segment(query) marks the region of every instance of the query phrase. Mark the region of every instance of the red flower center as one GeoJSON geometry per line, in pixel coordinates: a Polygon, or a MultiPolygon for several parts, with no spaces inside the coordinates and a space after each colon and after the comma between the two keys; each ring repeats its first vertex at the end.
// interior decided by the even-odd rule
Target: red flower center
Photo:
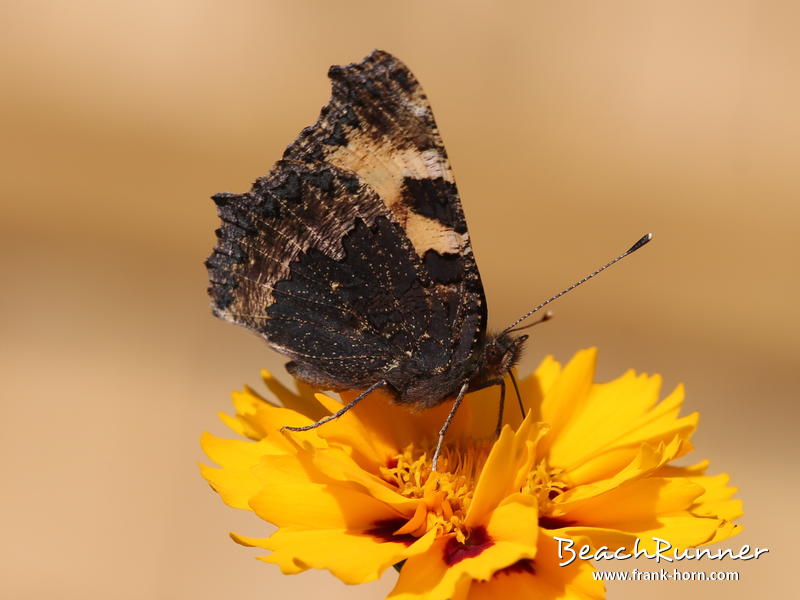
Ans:
{"type": "Polygon", "coordinates": [[[388,542],[401,543],[409,547],[417,538],[409,534],[397,535],[393,533],[402,527],[407,523],[404,519],[386,519],[375,522],[373,527],[363,532],[383,542],[388,542]]]}
{"type": "Polygon", "coordinates": [[[463,544],[458,541],[455,536],[450,537],[445,546],[443,553],[443,560],[449,567],[465,559],[477,556],[494,544],[494,542],[484,527],[479,527],[470,531],[469,535],[463,544]]]}

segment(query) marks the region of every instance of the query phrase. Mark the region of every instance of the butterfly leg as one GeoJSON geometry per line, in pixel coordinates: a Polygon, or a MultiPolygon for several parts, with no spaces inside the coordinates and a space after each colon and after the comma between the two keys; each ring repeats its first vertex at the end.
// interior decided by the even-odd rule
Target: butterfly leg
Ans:
{"type": "Polygon", "coordinates": [[[326,423],[338,418],[354,407],[355,405],[372,392],[381,387],[387,384],[387,380],[380,380],[374,384],[336,412],[319,420],[311,425],[299,427],[285,426],[281,428],[281,431],[285,430],[294,431],[305,431],[314,429],[326,423]]]}
{"type": "Polygon", "coordinates": [[[437,471],[438,461],[441,451],[446,433],[466,393],[469,383],[467,380],[461,387],[450,411],[439,433],[437,445],[433,456],[432,465],[432,470],[437,471]]]}
{"type": "Polygon", "coordinates": [[[506,389],[505,381],[502,378],[497,381],[497,383],[500,387],[500,398],[498,412],[498,418],[495,433],[495,437],[499,437],[502,428],[504,411],[504,404],[506,389]]]}
{"type": "Polygon", "coordinates": [[[517,382],[511,369],[507,371],[514,387],[520,410],[523,420],[525,417],[525,410],[517,382]]]}

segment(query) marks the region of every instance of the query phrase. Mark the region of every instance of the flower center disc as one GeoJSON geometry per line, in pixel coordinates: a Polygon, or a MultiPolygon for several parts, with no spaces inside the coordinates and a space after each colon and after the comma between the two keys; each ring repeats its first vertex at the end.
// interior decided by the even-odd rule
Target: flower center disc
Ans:
{"type": "Polygon", "coordinates": [[[419,536],[432,529],[437,529],[439,534],[455,533],[457,539],[463,543],[469,535],[462,524],[472,499],[477,479],[491,448],[491,443],[477,441],[459,446],[443,448],[439,461],[439,470],[432,472],[432,462],[427,449],[420,449],[411,444],[380,469],[382,477],[403,496],[421,500],[414,515],[397,533],[419,536]]]}
{"type": "MultiPolygon", "coordinates": [[[[478,478],[492,446],[491,442],[475,441],[444,448],[440,458],[440,470],[433,472],[429,449],[418,448],[413,444],[406,446],[402,452],[388,461],[387,465],[380,468],[381,477],[405,497],[420,500],[415,513],[395,534],[419,537],[432,529],[437,529],[437,535],[453,533],[457,541],[464,545],[469,538],[470,533],[463,524],[473,497],[478,478]]],[[[560,470],[550,468],[543,459],[531,470],[524,485],[519,491],[537,497],[540,515],[546,515],[555,498],[561,494],[567,486],[560,478],[560,470]]]]}

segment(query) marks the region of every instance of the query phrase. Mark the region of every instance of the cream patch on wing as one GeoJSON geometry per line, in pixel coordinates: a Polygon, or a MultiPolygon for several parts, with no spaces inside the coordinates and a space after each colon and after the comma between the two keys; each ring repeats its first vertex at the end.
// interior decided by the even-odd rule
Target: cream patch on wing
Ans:
{"type": "Polygon", "coordinates": [[[422,256],[430,248],[442,253],[460,253],[466,243],[463,237],[439,222],[410,210],[403,201],[402,189],[404,178],[425,179],[441,178],[453,183],[453,176],[443,156],[435,148],[420,152],[412,148],[398,149],[387,140],[377,144],[375,139],[351,130],[346,146],[337,147],[326,155],[326,161],[342,169],[356,173],[362,181],[372,188],[403,226],[418,255],[422,256]]]}
{"type": "Polygon", "coordinates": [[[406,211],[405,231],[415,249],[416,253],[421,257],[430,248],[442,254],[449,253],[461,253],[463,248],[467,244],[466,234],[461,235],[439,222],[412,211],[406,211]]]}
{"type": "Polygon", "coordinates": [[[386,206],[394,211],[393,206],[402,198],[401,191],[404,177],[409,177],[417,179],[440,178],[452,183],[454,179],[444,157],[435,148],[421,152],[413,148],[399,149],[387,139],[377,143],[375,139],[352,129],[348,134],[348,142],[346,146],[339,146],[325,154],[325,160],[342,169],[356,173],[360,178],[377,192],[386,206]]]}

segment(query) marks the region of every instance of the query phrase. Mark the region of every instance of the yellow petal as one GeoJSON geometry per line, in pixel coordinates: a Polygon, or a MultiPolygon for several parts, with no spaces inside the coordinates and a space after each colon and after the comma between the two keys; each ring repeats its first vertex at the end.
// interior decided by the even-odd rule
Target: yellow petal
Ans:
{"type": "Polygon", "coordinates": [[[246,510],[250,508],[249,503],[250,499],[260,491],[262,483],[252,472],[246,470],[232,469],[216,469],[200,464],[201,473],[214,490],[219,494],[224,503],[234,508],[246,510]]]}
{"type": "Polygon", "coordinates": [[[651,410],[644,413],[638,418],[632,421],[626,434],[615,442],[619,445],[649,441],[661,440],[666,437],[670,439],[680,432],[692,432],[696,426],[698,418],[697,412],[682,418],[678,417],[681,408],[685,397],[685,387],[680,383],[674,390],[651,410]]]}
{"type": "Polygon", "coordinates": [[[353,483],[339,483],[331,481],[313,481],[309,479],[309,464],[297,456],[269,456],[263,458],[258,474],[263,483],[259,493],[252,497],[249,504],[253,511],[262,518],[280,527],[298,527],[328,529],[364,529],[379,521],[402,517],[401,513],[375,498],[353,483]]]}
{"type": "MultiPolygon", "coordinates": [[[[439,430],[450,412],[453,401],[449,398],[438,405],[420,412],[415,411],[413,407],[397,405],[389,394],[379,390],[370,395],[336,421],[322,426],[327,429],[323,434],[330,442],[352,447],[356,451],[355,458],[366,457],[378,464],[383,464],[388,456],[393,456],[412,443],[421,446],[428,445],[436,439],[439,430]]],[[[485,393],[482,391],[468,395],[449,428],[447,442],[452,443],[460,439],[473,439],[475,435],[470,407],[476,400],[471,397],[485,393]]],[[[356,397],[357,391],[341,393],[341,402],[328,398],[318,397],[328,411],[334,412],[356,397]]]]}
{"type": "MultiPolygon", "coordinates": [[[[325,438],[329,444],[345,448],[362,467],[375,471],[400,451],[395,440],[396,433],[390,431],[392,422],[401,423],[404,419],[394,414],[400,411],[399,407],[393,405],[388,396],[378,391],[371,394],[352,409],[337,419],[323,425],[318,429],[319,435],[325,438]],[[366,419],[379,410],[384,413],[385,422],[366,419]]],[[[342,393],[343,403],[323,394],[317,394],[316,399],[326,409],[326,413],[331,414],[341,409],[344,402],[348,402],[358,394],[354,392],[342,393]]]]}
{"type": "MultiPolygon", "coordinates": [[[[533,376],[536,381],[536,386],[539,391],[539,397],[543,398],[545,394],[549,392],[552,387],[556,382],[562,371],[561,364],[548,354],[543,360],[537,368],[533,376]]],[[[528,377],[525,382],[530,381],[528,377]]]]}
{"type": "Polygon", "coordinates": [[[683,454],[683,447],[687,442],[676,436],[669,444],[660,444],[656,447],[646,444],[641,445],[638,452],[630,463],[610,477],[603,479],[589,478],[596,482],[580,485],[573,481],[574,473],[568,473],[570,482],[574,486],[555,500],[559,510],[566,510],[566,507],[609,491],[632,479],[645,477],[653,473],[668,462],[683,454]]]}
{"type": "Polygon", "coordinates": [[[224,468],[219,469],[200,465],[201,472],[210,485],[218,492],[225,503],[235,508],[249,509],[249,500],[262,488],[263,480],[254,469],[264,455],[274,452],[274,444],[266,439],[259,442],[225,439],[206,433],[200,438],[203,449],[210,459],[224,468]]]}
{"type": "Polygon", "coordinates": [[[586,536],[596,548],[603,545],[613,548],[625,546],[630,548],[636,538],[641,538],[641,548],[651,548],[656,545],[652,538],[657,537],[668,541],[677,547],[684,548],[706,543],[716,535],[717,530],[726,523],[720,519],[695,516],[690,510],[703,492],[702,486],[687,480],[676,478],[651,478],[626,483],[604,494],[577,503],[562,515],[547,520],[549,530],[557,528],[558,535],[569,537],[586,536]]]}
{"type": "Polygon", "coordinates": [[[563,369],[543,398],[541,410],[541,418],[550,425],[550,433],[542,441],[540,448],[540,453],[549,453],[551,444],[558,439],[564,429],[576,418],[581,414],[588,399],[596,366],[596,349],[589,349],[578,352],[563,369]]]}
{"type": "Polygon", "coordinates": [[[534,498],[520,494],[514,494],[506,499],[490,516],[486,526],[473,528],[464,544],[459,543],[453,535],[438,539],[427,553],[411,559],[404,565],[398,583],[389,598],[407,600],[412,598],[441,599],[462,596],[469,579],[487,579],[497,570],[522,559],[532,558],[536,554],[537,522],[537,505],[534,498]]]}
{"type": "Polygon", "coordinates": [[[492,539],[518,544],[523,547],[535,549],[538,535],[538,504],[535,497],[517,493],[507,497],[491,515],[488,522],[487,532],[492,539]]]}
{"type": "MultiPolygon", "coordinates": [[[[514,372],[520,392],[524,414],[521,414],[516,393],[510,379],[506,377],[506,396],[503,423],[516,430],[530,411],[535,422],[541,421],[541,406],[545,391],[549,390],[561,372],[560,364],[549,355],[541,363],[535,372],[528,377],[520,378],[516,370],[514,372]]],[[[472,415],[472,426],[471,437],[479,439],[492,437],[495,433],[499,404],[499,388],[495,386],[468,395],[464,400],[472,415]]]]}
{"type": "Polygon", "coordinates": [[[201,447],[208,457],[218,465],[244,468],[248,468],[258,463],[263,455],[272,453],[273,444],[269,441],[258,442],[246,440],[226,439],[207,432],[201,436],[201,447]]]}
{"type": "Polygon", "coordinates": [[[694,465],[688,466],[682,466],[666,465],[660,469],[657,473],[658,476],[667,477],[691,477],[704,475],[710,463],[710,461],[706,459],[694,465]]]}
{"type": "Polygon", "coordinates": [[[298,412],[306,417],[313,422],[318,420],[326,414],[315,399],[313,390],[308,385],[296,380],[295,383],[298,388],[298,392],[293,392],[281,383],[267,370],[262,370],[261,373],[263,381],[273,395],[277,397],[282,406],[298,412]]]}
{"type": "MultiPolygon", "coordinates": [[[[471,393],[466,396],[459,412],[463,409],[469,416],[467,425],[452,433],[448,432],[448,441],[475,439],[486,439],[493,438],[495,434],[499,408],[500,386],[492,386],[471,393]]],[[[512,428],[516,428],[521,421],[518,405],[512,388],[507,385],[503,423],[507,424],[513,422],[512,428]]],[[[430,424],[435,427],[435,423],[430,424]]]]}
{"type": "Polygon", "coordinates": [[[389,567],[429,549],[435,538],[435,532],[430,532],[412,543],[382,541],[364,532],[330,529],[299,530],[283,528],[261,543],[273,553],[260,559],[278,565],[284,573],[291,574],[314,568],[328,570],[346,584],[359,584],[375,580],[389,567]]]}
{"type": "MultiPolygon", "coordinates": [[[[570,406],[565,404],[561,409],[569,411],[569,420],[553,430],[540,446],[540,457],[546,449],[550,466],[563,469],[573,484],[589,483],[609,477],[630,463],[644,442],[653,446],[671,441],[677,436],[686,441],[696,428],[697,414],[692,414],[682,418],[677,417],[683,400],[682,385],[657,405],[661,380],[659,376],[636,375],[632,370],[621,377],[607,383],[592,385],[588,393],[570,406]]],[[[687,445],[682,451],[689,451],[687,445]]]]}
{"type": "Polygon", "coordinates": [[[242,391],[236,391],[231,394],[233,404],[237,415],[233,417],[220,413],[220,417],[226,425],[238,433],[253,440],[258,440],[266,436],[266,430],[258,419],[258,413],[263,406],[277,406],[258,394],[246,385],[242,391]]]}
{"type": "MultiPolygon", "coordinates": [[[[433,407],[419,412],[411,411],[404,407],[400,407],[408,412],[406,418],[411,419],[413,426],[411,430],[413,437],[401,440],[401,442],[433,446],[438,437],[438,433],[452,409],[454,398],[450,398],[433,407]]],[[[495,387],[466,395],[462,405],[456,414],[447,433],[446,443],[454,444],[461,440],[470,440],[475,438],[474,419],[470,408],[482,399],[490,396],[495,387]]]]}
{"type": "Polygon", "coordinates": [[[532,558],[536,548],[511,542],[492,540],[477,546],[465,546],[459,555],[460,548],[453,549],[454,545],[460,546],[453,536],[438,539],[427,552],[409,558],[403,567],[395,587],[388,597],[392,600],[448,600],[463,593],[464,587],[472,579],[488,579],[495,572],[522,559],[532,558]]]}
{"type": "Polygon", "coordinates": [[[657,402],[660,383],[660,377],[637,376],[633,371],[628,371],[622,376],[608,383],[594,384],[590,387],[583,404],[572,408],[570,420],[559,430],[558,435],[553,434],[553,439],[549,454],[550,464],[567,469],[573,469],[589,456],[595,455],[616,445],[616,441],[624,436],[628,431],[630,423],[638,418],[657,402]]]}
{"type": "Polygon", "coordinates": [[[639,480],[630,481],[603,494],[585,499],[563,507],[558,504],[559,519],[587,525],[606,526],[635,523],[645,520],[653,521],[657,515],[687,510],[703,492],[703,488],[697,484],[681,479],[657,478],[647,478],[639,480]]]}
{"type": "Polygon", "coordinates": [[[727,485],[730,479],[729,474],[721,474],[714,476],[691,477],[689,480],[702,486],[705,491],[695,502],[691,509],[694,514],[717,517],[729,520],[733,520],[740,517],[743,513],[741,500],[731,498],[736,493],[737,488],[727,485]]]}
{"type": "Polygon", "coordinates": [[[398,535],[412,534],[425,528],[427,521],[427,505],[423,502],[419,502],[412,517],[401,527],[394,532],[398,535]]]}
{"type": "Polygon", "coordinates": [[[533,421],[532,414],[529,414],[515,433],[508,427],[504,427],[500,436],[491,449],[476,484],[473,498],[464,521],[467,527],[473,527],[485,523],[490,512],[508,495],[519,489],[531,468],[535,455],[535,442],[544,434],[544,429],[533,421]]]}
{"type": "MultiPolygon", "coordinates": [[[[274,405],[262,399],[247,387],[242,391],[232,393],[234,403],[237,413],[235,418],[223,417],[223,421],[236,431],[256,440],[272,437],[275,444],[282,444],[286,447],[286,436],[279,432],[283,426],[306,426],[312,424],[314,421],[300,413],[290,409],[274,405]],[[278,440],[283,437],[283,441],[278,440]]],[[[319,436],[316,429],[310,431],[293,433],[293,439],[321,447],[328,445],[319,436]]]]}
{"type": "Polygon", "coordinates": [[[648,520],[644,519],[618,524],[618,528],[610,527],[593,527],[571,526],[551,532],[559,536],[574,539],[586,538],[594,549],[605,545],[613,551],[622,546],[631,552],[637,539],[640,549],[653,553],[658,543],[654,538],[665,540],[677,548],[683,549],[709,543],[714,540],[719,529],[728,526],[725,522],[715,519],[701,518],[689,515],[687,516],[660,516],[648,520]]]}
{"type": "Polygon", "coordinates": [[[219,419],[229,428],[239,435],[254,440],[258,440],[264,438],[264,432],[259,428],[255,428],[250,425],[247,420],[237,416],[228,415],[220,411],[218,414],[219,419]]]}
{"type": "Polygon", "coordinates": [[[346,482],[360,487],[373,497],[390,506],[399,512],[410,515],[414,513],[418,500],[400,495],[392,486],[375,474],[362,468],[355,460],[339,448],[331,448],[324,451],[316,451],[311,458],[312,463],[320,473],[324,473],[326,477],[339,482],[346,482]]]}
{"type": "Polygon", "coordinates": [[[697,498],[690,509],[692,513],[701,516],[713,517],[731,521],[743,515],[743,509],[741,500],[732,498],[738,488],[727,485],[731,477],[727,474],[721,474],[714,476],[708,476],[703,474],[709,462],[705,461],[699,465],[692,467],[673,467],[665,466],[658,470],[655,474],[670,477],[680,477],[699,485],[704,489],[704,493],[697,498]]]}
{"type": "Polygon", "coordinates": [[[533,600],[602,600],[605,596],[603,585],[592,577],[593,568],[587,561],[577,560],[561,568],[558,563],[557,543],[546,535],[541,535],[539,539],[537,557],[531,561],[520,561],[509,567],[496,572],[488,582],[473,582],[469,590],[468,600],[533,600]]]}

